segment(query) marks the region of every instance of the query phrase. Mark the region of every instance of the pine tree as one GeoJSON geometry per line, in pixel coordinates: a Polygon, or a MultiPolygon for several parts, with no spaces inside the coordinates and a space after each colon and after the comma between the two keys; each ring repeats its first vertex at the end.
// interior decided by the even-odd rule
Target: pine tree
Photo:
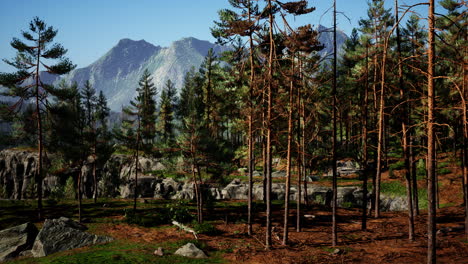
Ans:
{"type": "MultiPolygon", "coordinates": [[[[239,42],[241,41],[240,37],[248,36],[249,40],[249,45],[248,49],[250,69],[249,87],[248,98],[246,98],[248,102],[248,111],[247,115],[248,123],[248,165],[249,179],[248,202],[248,218],[247,222],[249,235],[253,235],[252,226],[253,189],[253,171],[255,166],[254,147],[254,109],[255,71],[255,56],[254,33],[259,30],[256,20],[259,16],[258,5],[249,0],[230,0],[229,2],[239,13],[229,10],[222,10],[218,11],[220,22],[215,21],[216,27],[211,29],[212,35],[216,37],[219,44],[232,43],[237,40],[239,42]]],[[[242,56],[244,52],[242,44],[234,51],[233,56],[242,56]]],[[[240,65],[235,68],[241,68],[244,63],[241,57],[238,61],[240,65]]],[[[238,72],[237,75],[243,75],[238,72]]]]}
{"type": "Polygon", "coordinates": [[[41,80],[41,66],[47,73],[52,74],[61,75],[69,72],[76,67],[70,60],[64,57],[67,51],[62,45],[57,43],[53,44],[52,43],[58,32],[52,26],[47,27],[46,23],[35,16],[29,26],[29,31],[23,31],[22,35],[30,44],[24,42],[17,38],[13,38],[10,44],[17,52],[16,57],[12,60],[3,60],[8,64],[19,70],[14,74],[4,73],[0,74],[0,84],[8,88],[10,96],[20,97],[23,100],[35,99],[35,113],[37,125],[38,168],[35,178],[37,185],[38,209],[38,218],[42,219],[42,198],[43,166],[43,135],[42,104],[46,99],[50,85],[44,84],[41,80]],[[45,62],[51,60],[60,60],[55,65],[46,65],[45,62]],[[33,80],[33,85],[25,85],[25,80],[33,80]]]}
{"type": "Polygon", "coordinates": [[[161,139],[162,143],[167,147],[172,147],[175,142],[175,131],[174,118],[176,103],[177,105],[176,91],[175,87],[171,80],[167,80],[166,84],[161,93],[158,120],[157,129],[161,139]]]}
{"type": "Polygon", "coordinates": [[[95,115],[96,119],[99,123],[99,128],[101,128],[102,133],[107,133],[107,118],[109,117],[110,113],[110,109],[107,104],[107,100],[102,91],[100,91],[96,104],[96,110],[95,115]]]}
{"type": "Polygon", "coordinates": [[[139,113],[141,121],[141,140],[144,145],[145,149],[148,153],[148,150],[154,142],[154,138],[156,135],[156,104],[155,97],[157,94],[157,90],[152,81],[151,75],[146,68],[139,82],[139,87],[137,88],[138,96],[136,97],[136,101],[139,109],[139,113]]]}
{"type": "Polygon", "coordinates": [[[85,133],[86,119],[86,113],[82,105],[82,99],[76,83],[68,85],[62,80],[56,88],[50,88],[51,93],[55,94],[55,99],[53,104],[49,105],[48,112],[48,121],[47,138],[49,142],[49,149],[55,153],[59,153],[63,158],[67,167],[76,173],[77,190],[78,200],[78,219],[80,223],[83,214],[82,201],[82,168],[92,146],[89,140],[89,134],[85,133]]]}

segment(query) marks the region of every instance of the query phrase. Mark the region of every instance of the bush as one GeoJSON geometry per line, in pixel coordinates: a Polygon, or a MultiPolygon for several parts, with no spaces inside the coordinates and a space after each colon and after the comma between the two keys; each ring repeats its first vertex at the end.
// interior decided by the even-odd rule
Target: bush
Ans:
{"type": "Polygon", "coordinates": [[[61,199],[65,198],[65,186],[64,186],[60,184],[53,187],[50,193],[49,198],[50,199],[57,201],[57,202],[63,200],[61,199]]]}
{"type": "Polygon", "coordinates": [[[64,193],[64,197],[68,199],[75,199],[76,195],[76,192],[75,185],[73,177],[70,176],[67,180],[65,186],[64,193]]]}
{"type": "Polygon", "coordinates": [[[188,203],[184,201],[180,200],[177,201],[167,205],[168,213],[169,216],[171,220],[174,220],[181,223],[188,223],[192,221],[193,220],[193,216],[194,215],[190,214],[188,203]]]}

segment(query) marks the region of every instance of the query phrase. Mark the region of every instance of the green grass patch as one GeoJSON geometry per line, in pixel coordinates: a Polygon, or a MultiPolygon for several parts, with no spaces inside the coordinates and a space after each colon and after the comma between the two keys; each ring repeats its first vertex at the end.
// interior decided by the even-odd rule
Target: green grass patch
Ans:
{"type": "Polygon", "coordinates": [[[181,240],[173,243],[164,242],[160,244],[138,243],[123,241],[116,241],[106,244],[96,245],[82,249],[78,249],[70,251],[59,252],[42,258],[29,258],[8,262],[10,264],[27,264],[31,263],[48,264],[67,264],[71,263],[82,264],[86,264],[90,263],[97,264],[106,264],[113,263],[117,264],[132,263],[160,263],[164,264],[175,263],[224,263],[219,254],[214,253],[209,259],[194,259],[173,255],[176,249],[189,242],[193,243],[198,247],[202,249],[206,249],[206,245],[195,240],[181,240]],[[152,255],[158,247],[163,247],[166,255],[161,257],[152,255]]]}
{"type": "MultiPolygon", "coordinates": [[[[387,182],[381,182],[381,186],[380,189],[382,194],[387,195],[393,197],[405,197],[406,195],[406,185],[398,181],[389,181],[387,182]]],[[[418,204],[420,209],[427,209],[428,202],[427,199],[427,189],[423,188],[418,188],[418,204]]],[[[372,192],[372,184],[370,183],[369,182],[368,187],[369,192],[372,192]]]]}

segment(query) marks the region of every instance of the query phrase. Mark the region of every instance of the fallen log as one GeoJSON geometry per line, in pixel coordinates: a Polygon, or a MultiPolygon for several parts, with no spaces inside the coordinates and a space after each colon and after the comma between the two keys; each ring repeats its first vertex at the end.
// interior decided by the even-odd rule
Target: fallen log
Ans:
{"type": "Polygon", "coordinates": [[[198,241],[197,233],[192,229],[176,221],[172,221],[172,224],[179,227],[181,229],[185,231],[193,234],[196,240],[197,239],[198,241]]]}

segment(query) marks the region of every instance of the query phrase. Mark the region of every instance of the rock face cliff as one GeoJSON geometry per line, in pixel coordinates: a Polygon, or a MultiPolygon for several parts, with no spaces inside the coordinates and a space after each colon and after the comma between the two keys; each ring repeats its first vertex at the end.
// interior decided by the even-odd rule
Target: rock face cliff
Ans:
{"type": "MultiPolygon", "coordinates": [[[[35,198],[35,184],[33,179],[36,172],[37,153],[19,150],[2,150],[0,154],[0,198],[15,199],[35,198]]],[[[164,170],[164,166],[159,160],[141,157],[139,161],[138,191],[139,197],[148,198],[173,199],[195,199],[194,185],[190,180],[181,181],[152,175],[152,172],[164,170]]],[[[98,197],[111,197],[130,198],[134,196],[135,176],[135,162],[129,155],[115,154],[97,171],[98,191],[98,197]]],[[[218,200],[224,199],[241,200],[247,199],[248,191],[248,183],[235,179],[226,186],[204,184],[202,187],[207,198],[218,200]]],[[[338,187],[338,206],[345,207],[361,207],[363,195],[361,187],[338,187]]],[[[332,195],[331,188],[308,183],[307,194],[302,190],[300,194],[303,198],[307,197],[310,202],[330,206],[332,195]]],[[[77,170],[56,175],[46,175],[43,183],[45,198],[56,188],[63,185],[68,177],[72,177],[76,180],[77,170]]],[[[94,191],[92,169],[93,165],[91,161],[84,164],[81,170],[83,181],[83,194],[85,198],[92,198],[94,191]]],[[[382,194],[381,210],[399,211],[408,209],[404,197],[392,197],[382,194]]],[[[285,183],[273,183],[272,188],[272,198],[276,200],[283,200],[285,195],[285,183]]],[[[259,200],[263,199],[263,186],[259,184],[254,184],[253,189],[254,199],[259,200]]],[[[298,193],[297,188],[293,185],[290,192],[290,200],[296,200],[298,193]]]]}
{"type": "MultiPolygon", "coordinates": [[[[37,171],[37,153],[25,150],[4,150],[0,152],[0,198],[17,199],[35,198],[36,188],[35,176],[37,171]]],[[[58,184],[56,175],[47,175],[43,180],[43,184],[44,194],[46,195],[50,192],[51,188],[58,184]]]]}

